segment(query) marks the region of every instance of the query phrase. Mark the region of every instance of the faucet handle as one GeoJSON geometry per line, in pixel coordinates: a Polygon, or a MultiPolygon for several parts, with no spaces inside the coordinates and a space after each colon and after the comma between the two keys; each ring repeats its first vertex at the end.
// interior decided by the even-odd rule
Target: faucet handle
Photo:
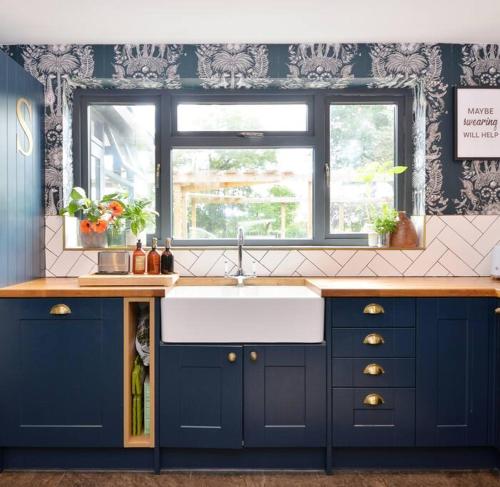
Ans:
{"type": "Polygon", "coordinates": [[[240,227],[238,228],[237,237],[238,243],[239,245],[243,245],[244,241],[244,232],[242,227],[240,227]]]}

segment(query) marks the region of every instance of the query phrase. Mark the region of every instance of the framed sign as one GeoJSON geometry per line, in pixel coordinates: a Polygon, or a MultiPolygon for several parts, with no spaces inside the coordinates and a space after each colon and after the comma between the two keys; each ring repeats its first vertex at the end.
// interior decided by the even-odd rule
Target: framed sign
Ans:
{"type": "Polygon", "coordinates": [[[476,159],[500,159],[500,88],[467,87],[469,88],[455,88],[455,159],[459,160],[476,159]]]}

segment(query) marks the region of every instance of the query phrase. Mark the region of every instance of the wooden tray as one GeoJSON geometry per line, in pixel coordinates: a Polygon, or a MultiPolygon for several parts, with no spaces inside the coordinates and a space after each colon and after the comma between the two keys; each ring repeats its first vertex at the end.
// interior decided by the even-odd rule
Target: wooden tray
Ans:
{"type": "Polygon", "coordinates": [[[180,276],[178,274],[158,275],[147,275],[149,274],[139,275],[129,274],[123,275],[87,274],[89,275],[83,275],[78,278],[78,282],[80,287],[93,286],[158,286],[169,287],[173,286],[180,276]]]}

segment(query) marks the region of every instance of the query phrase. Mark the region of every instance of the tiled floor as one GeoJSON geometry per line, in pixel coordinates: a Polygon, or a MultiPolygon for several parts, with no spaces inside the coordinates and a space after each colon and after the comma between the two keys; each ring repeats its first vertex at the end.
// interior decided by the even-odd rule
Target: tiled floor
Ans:
{"type": "Polygon", "coordinates": [[[159,476],[141,473],[34,473],[26,472],[20,473],[4,472],[0,477],[0,487],[300,487],[449,487],[500,487],[500,475],[489,472],[396,473],[361,473],[355,472],[339,473],[329,476],[314,473],[272,474],[251,473],[241,474],[164,473],[159,476]]]}

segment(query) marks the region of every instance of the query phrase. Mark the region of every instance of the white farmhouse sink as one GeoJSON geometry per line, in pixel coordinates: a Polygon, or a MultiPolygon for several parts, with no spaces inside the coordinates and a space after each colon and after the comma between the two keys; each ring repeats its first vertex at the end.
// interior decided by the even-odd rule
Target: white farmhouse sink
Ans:
{"type": "Polygon", "coordinates": [[[324,329],[324,300],[305,286],[180,286],[172,289],[162,301],[162,341],[172,343],[317,343],[323,341],[324,329]]]}

